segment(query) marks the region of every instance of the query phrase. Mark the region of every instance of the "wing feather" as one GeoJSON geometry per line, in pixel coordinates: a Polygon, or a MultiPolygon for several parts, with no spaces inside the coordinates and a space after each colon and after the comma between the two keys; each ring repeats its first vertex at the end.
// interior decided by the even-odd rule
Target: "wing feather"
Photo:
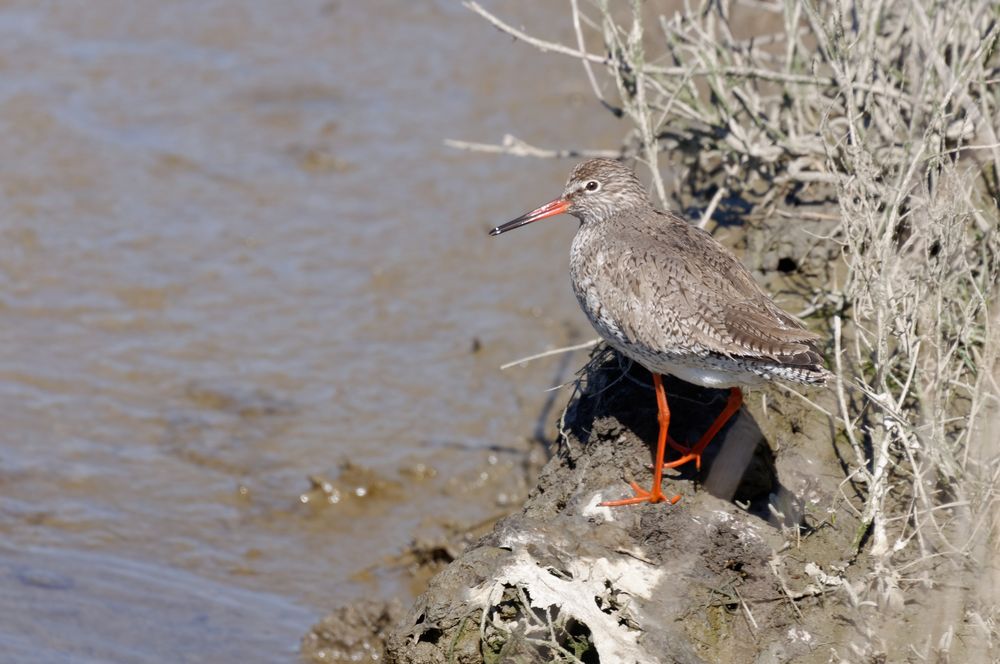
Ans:
{"type": "Polygon", "coordinates": [[[671,219],[651,235],[648,230],[620,236],[615,246],[609,246],[608,266],[614,275],[603,287],[619,292],[606,293],[601,300],[609,310],[608,314],[620,322],[627,336],[648,348],[669,349],[682,345],[721,355],[766,359],[782,364],[801,366],[823,365],[815,343],[821,337],[803,327],[801,322],[779,308],[756,282],[744,265],[708,234],[680,220],[671,219]]]}

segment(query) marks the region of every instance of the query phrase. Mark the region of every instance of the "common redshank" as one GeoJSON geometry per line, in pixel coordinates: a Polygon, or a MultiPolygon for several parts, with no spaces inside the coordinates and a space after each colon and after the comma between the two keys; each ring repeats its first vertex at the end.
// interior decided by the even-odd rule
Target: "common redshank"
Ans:
{"type": "Polygon", "coordinates": [[[659,431],[652,487],[647,491],[632,481],[633,497],[600,503],[606,507],[668,500],[661,488],[663,470],[694,462],[700,470],[702,452],[732,416],[740,409],[743,398],[741,388],[776,379],[799,384],[822,385],[829,376],[816,345],[819,335],[805,329],[800,322],[777,306],[755,281],[738,259],[710,235],[674,214],[654,209],[641,183],[632,170],[612,159],[592,159],[575,166],[561,197],[489,231],[492,236],[565,212],[578,218],[580,225],[572,243],[570,262],[572,286],[578,302],[601,337],[621,353],[651,371],[658,408],[659,431]],[[703,387],[730,388],[726,406],[697,442],[689,448],[668,437],[670,414],[661,374],[667,374],[703,387]],[[682,454],[676,461],[664,462],[667,444],[682,454]]]}

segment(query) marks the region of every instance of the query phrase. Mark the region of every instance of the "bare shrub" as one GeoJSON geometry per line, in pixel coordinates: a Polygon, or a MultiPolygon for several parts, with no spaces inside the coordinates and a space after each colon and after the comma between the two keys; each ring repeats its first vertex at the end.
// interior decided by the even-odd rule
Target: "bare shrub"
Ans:
{"type": "MultiPolygon", "coordinates": [[[[576,44],[557,44],[530,36],[471,2],[466,5],[503,31],[540,49],[580,59],[597,98],[614,114],[627,116],[632,125],[619,150],[544,150],[508,137],[502,146],[452,145],[530,156],[568,156],[617,153],[646,164],[659,201],[699,212],[702,226],[726,208],[737,209],[744,221],[774,216],[827,220],[814,251],[829,268],[808,298],[807,311],[830,329],[829,359],[836,372],[839,432],[853,465],[847,476],[863,498],[857,544],[870,554],[867,593],[855,605],[901,607],[910,589],[939,587],[947,573],[982,568],[984,556],[997,553],[998,428],[996,414],[1000,394],[996,371],[1000,338],[996,288],[1000,269],[1000,13],[990,0],[935,2],[928,0],[688,0],[672,15],[654,16],[636,0],[627,7],[597,0],[583,8],[570,0],[576,44]],[[659,171],[663,151],[669,151],[676,176],[666,183],[659,171]],[[739,29],[752,19],[755,34],[739,29]]],[[[913,645],[913,654],[928,659],[947,654],[958,621],[980,626],[984,658],[997,653],[996,591],[980,587],[980,597],[959,601],[942,620],[948,623],[939,642],[913,645]]],[[[876,630],[869,630],[870,643],[853,646],[854,655],[869,656],[883,648],[876,630]]]]}

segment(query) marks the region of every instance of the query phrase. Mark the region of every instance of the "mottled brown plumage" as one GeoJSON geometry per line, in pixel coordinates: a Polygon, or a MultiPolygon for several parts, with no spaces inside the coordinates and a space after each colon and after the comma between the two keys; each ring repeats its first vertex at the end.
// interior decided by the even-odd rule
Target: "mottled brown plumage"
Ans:
{"type": "Polygon", "coordinates": [[[617,505],[665,500],[659,486],[662,467],[675,467],[693,459],[700,464],[701,451],[741,405],[742,395],[738,388],[776,378],[801,384],[823,384],[829,375],[815,344],[819,337],[774,303],[735,256],[708,234],[672,213],[655,210],[635,174],[617,161],[593,158],[575,167],[561,197],[490,232],[495,235],[556,214],[569,213],[581,221],[571,249],[570,266],[573,288],[579,303],[597,331],[608,343],[654,373],[661,425],[653,489],[648,492],[633,484],[637,497],[607,504],[617,505]],[[705,387],[732,388],[726,409],[697,444],[688,448],[668,440],[669,413],[659,374],[668,374],[705,387]],[[663,465],[664,448],[667,443],[685,454],[680,460],[663,465]]]}

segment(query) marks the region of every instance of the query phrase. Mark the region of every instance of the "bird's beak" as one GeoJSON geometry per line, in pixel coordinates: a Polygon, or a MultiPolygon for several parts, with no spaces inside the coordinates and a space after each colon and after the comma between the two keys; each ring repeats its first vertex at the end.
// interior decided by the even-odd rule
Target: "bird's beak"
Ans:
{"type": "Polygon", "coordinates": [[[560,198],[550,202],[513,220],[492,229],[489,234],[495,236],[510,230],[512,230],[536,221],[566,212],[570,206],[570,202],[560,198]]]}

